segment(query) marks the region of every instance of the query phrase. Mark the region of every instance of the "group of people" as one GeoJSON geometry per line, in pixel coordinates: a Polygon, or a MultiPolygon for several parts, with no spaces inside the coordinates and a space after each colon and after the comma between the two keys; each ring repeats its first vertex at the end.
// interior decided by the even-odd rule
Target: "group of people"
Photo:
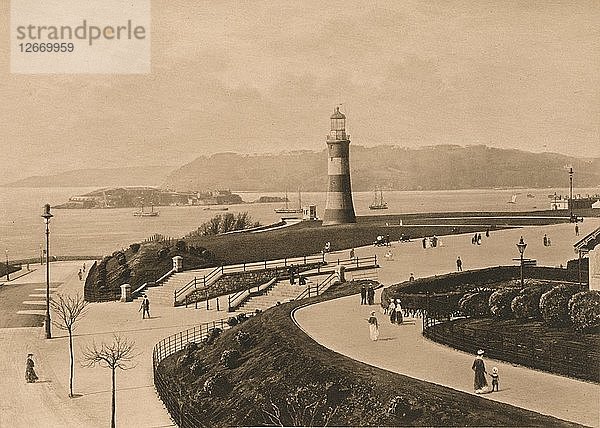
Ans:
{"type": "Polygon", "coordinates": [[[489,392],[499,391],[499,375],[497,367],[493,367],[491,375],[492,387],[489,391],[486,375],[488,375],[483,358],[484,351],[480,349],[477,352],[477,356],[473,362],[472,369],[475,373],[474,378],[474,387],[475,393],[479,394],[489,392]]]}
{"type": "Polygon", "coordinates": [[[543,244],[545,247],[550,246],[551,246],[551,242],[550,238],[547,237],[547,234],[544,234],[543,240],[543,244]]]}
{"type": "Polygon", "coordinates": [[[362,284],[360,292],[361,298],[361,305],[367,304],[368,305],[372,305],[374,304],[375,296],[375,290],[371,284],[367,288],[364,284],[363,286],[362,284]]]}
{"type": "Polygon", "coordinates": [[[435,235],[431,237],[423,237],[422,241],[422,245],[424,249],[428,248],[429,247],[434,248],[440,246],[442,246],[441,240],[435,235]]]}
{"type": "Polygon", "coordinates": [[[401,304],[400,299],[392,299],[387,309],[388,314],[390,318],[390,322],[393,324],[402,324],[403,320],[403,316],[401,304]]]}
{"type": "Polygon", "coordinates": [[[298,266],[290,265],[288,268],[288,270],[290,285],[294,285],[296,282],[296,278],[297,276],[298,280],[299,285],[306,285],[306,277],[301,275],[300,274],[300,270],[298,266]]]}

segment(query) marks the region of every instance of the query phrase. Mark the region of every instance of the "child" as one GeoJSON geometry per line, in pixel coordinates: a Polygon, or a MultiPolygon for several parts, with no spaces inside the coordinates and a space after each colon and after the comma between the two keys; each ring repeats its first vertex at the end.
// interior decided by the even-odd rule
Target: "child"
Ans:
{"type": "Polygon", "coordinates": [[[492,377],[492,387],[491,392],[495,391],[493,390],[499,391],[499,380],[498,369],[497,367],[493,367],[492,370],[491,379],[492,377]]]}

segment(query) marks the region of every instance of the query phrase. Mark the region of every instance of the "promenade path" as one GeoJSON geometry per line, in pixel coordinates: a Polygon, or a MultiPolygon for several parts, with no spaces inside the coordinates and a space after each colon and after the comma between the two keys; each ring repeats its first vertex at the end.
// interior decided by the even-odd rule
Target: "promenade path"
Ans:
{"type": "MultiPolygon", "coordinates": [[[[84,368],[80,366],[83,347],[94,342],[110,341],[114,332],[118,333],[136,342],[136,366],[130,370],[117,372],[117,425],[123,427],[168,427],[173,425],[153,387],[151,357],[153,346],[163,338],[200,323],[227,317],[227,312],[215,310],[176,308],[151,302],[151,319],[142,320],[139,311],[139,300],[131,303],[109,302],[90,305],[86,316],[77,326],[74,339],[75,356],[76,360],[74,390],[76,398],[68,399],[69,358],[67,333],[53,327],[53,339],[46,340],[41,327],[0,328],[0,388],[2,395],[0,406],[0,427],[106,427],[110,420],[110,370],[102,368],[84,368]],[[33,385],[24,382],[25,361],[28,352],[33,352],[40,381],[33,385]]],[[[422,250],[419,241],[393,245],[394,261],[387,261],[383,256],[387,249],[370,246],[356,249],[356,255],[367,256],[377,253],[381,258],[380,280],[387,284],[405,280],[412,271],[418,276],[448,272],[455,268],[454,261],[458,252],[464,261],[465,269],[494,264],[507,264],[517,255],[515,244],[522,232],[529,244],[525,256],[539,259],[541,264],[559,265],[574,256],[571,245],[577,239],[573,236],[572,225],[561,225],[545,228],[525,228],[520,231],[493,232],[491,237],[480,246],[470,246],[470,236],[442,237],[443,247],[422,250]],[[553,241],[553,247],[546,248],[540,243],[545,229],[553,241]],[[509,248],[502,257],[495,251],[496,246],[509,248]],[[553,255],[556,249],[561,251],[559,255],[553,255]]],[[[55,262],[50,265],[51,285],[54,292],[74,295],[83,292],[83,284],[76,276],[82,262],[55,262]]],[[[33,272],[3,286],[26,285],[33,290],[31,300],[39,299],[45,288],[45,269],[32,265],[33,272]]],[[[363,337],[363,329],[344,330],[340,338],[348,341],[342,348],[356,349],[363,337]]],[[[331,325],[343,325],[344,321],[322,322],[312,334],[316,335],[333,331],[331,325]]],[[[328,261],[347,257],[347,251],[327,254],[328,261]]],[[[582,235],[599,224],[586,220],[582,228],[582,235]]],[[[504,376],[505,368],[501,367],[502,385],[511,388],[504,376]]],[[[364,318],[363,314],[344,313],[347,318],[364,318]]],[[[400,343],[393,340],[383,340],[376,345],[400,343]]],[[[332,316],[338,312],[335,303],[332,316]]],[[[416,329],[414,339],[420,338],[416,329]]],[[[352,300],[348,299],[348,306],[352,307],[352,300]]],[[[470,373],[466,382],[470,385],[470,373]]]]}
{"type": "MultiPolygon", "coordinates": [[[[402,326],[390,325],[388,317],[380,313],[379,306],[360,306],[358,296],[350,296],[305,307],[295,312],[295,319],[304,331],[322,345],[336,352],[377,367],[473,394],[473,374],[471,367],[474,356],[430,341],[422,337],[422,320],[408,318],[402,326]],[[371,310],[376,310],[381,328],[378,342],[370,342],[367,319],[371,310]]],[[[563,224],[554,226],[532,227],[495,232],[479,246],[470,244],[471,235],[462,235],[442,237],[443,247],[423,249],[420,241],[392,245],[393,260],[382,258],[379,280],[387,285],[407,279],[412,271],[417,276],[429,276],[456,270],[455,259],[460,254],[465,269],[515,263],[511,259],[519,254],[515,245],[522,234],[527,242],[526,257],[536,258],[540,265],[558,266],[575,257],[572,246],[580,237],[574,236],[573,225],[563,224]],[[552,247],[543,247],[542,240],[545,232],[552,240],[552,247]]],[[[486,359],[488,373],[493,366],[499,367],[501,392],[488,393],[480,396],[589,426],[600,426],[600,389],[598,385],[486,359]]],[[[599,219],[586,220],[582,228],[582,236],[600,225],[599,219]]],[[[365,247],[357,250],[358,256],[372,253],[374,249],[365,247]]],[[[387,248],[376,248],[382,257],[387,248]]],[[[485,350],[485,342],[480,345],[485,350]]]]}
{"type": "MultiPolygon", "coordinates": [[[[2,345],[0,353],[0,388],[3,397],[0,404],[0,427],[22,428],[49,427],[107,427],[110,423],[111,378],[109,368],[81,368],[82,348],[94,342],[111,341],[114,332],[136,342],[136,366],[130,370],[117,372],[117,427],[167,427],[174,426],[154,389],[152,373],[152,349],[157,342],[165,337],[201,323],[228,317],[228,312],[215,310],[175,308],[169,305],[150,304],[151,319],[141,320],[140,300],[129,303],[112,302],[91,304],[86,315],[77,326],[74,337],[75,363],[74,398],[68,399],[69,367],[68,340],[67,333],[52,326],[52,340],[45,340],[44,328],[0,328],[0,338],[2,345]],[[24,376],[26,355],[30,352],[34,353],[39,382],[32,384],[25,383],[24,376]]],[[[83,293],[83,282],[77,278],[77,272],[82,262],[54,262],[50,266],[52,288],[59,293],[74,295],[83,293]]],[[[35,271],[5,286],[17,285],[18,280],[39,288],[45,287],[45,269],[32,266],[35,271]]]]}

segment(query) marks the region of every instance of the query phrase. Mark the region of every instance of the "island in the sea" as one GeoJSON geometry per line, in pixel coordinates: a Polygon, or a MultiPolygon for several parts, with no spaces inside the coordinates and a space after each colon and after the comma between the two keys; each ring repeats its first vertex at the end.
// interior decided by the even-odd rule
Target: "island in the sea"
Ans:
{"type": "Polygon", "coordinates": [[[103,188],[81,195],[72,196],[68,202],[55,206],[54,208],[72,209],[109,208],[130,208],[144,206],[168,206],[191,205],[225,205],[240,204],[244,202],[240,196],[228,190],[179,192],[156,187],[140,186],[124,187],[103,188]]]}

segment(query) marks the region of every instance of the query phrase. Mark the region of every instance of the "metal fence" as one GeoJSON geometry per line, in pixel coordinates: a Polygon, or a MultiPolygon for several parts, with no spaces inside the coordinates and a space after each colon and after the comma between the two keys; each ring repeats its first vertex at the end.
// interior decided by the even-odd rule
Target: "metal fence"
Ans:
{"type": "Polygon", "coordinates": [[[507,332],[497,329],[488,330],[476,328],[466,325],[457,325],[454,321],[458,318],[465,318],[458,311],[452,314],[435,314],[425,311],[423,319],[423,335],[436,342],[467,352],[474,353],[479,349],[485,349],[486,355],[491,358],[500,360],[558,374],[596,382],[600,382],[600,349],[596,346],[587,346],[579,342],[550,340],[517,333],[507,332]]]}

